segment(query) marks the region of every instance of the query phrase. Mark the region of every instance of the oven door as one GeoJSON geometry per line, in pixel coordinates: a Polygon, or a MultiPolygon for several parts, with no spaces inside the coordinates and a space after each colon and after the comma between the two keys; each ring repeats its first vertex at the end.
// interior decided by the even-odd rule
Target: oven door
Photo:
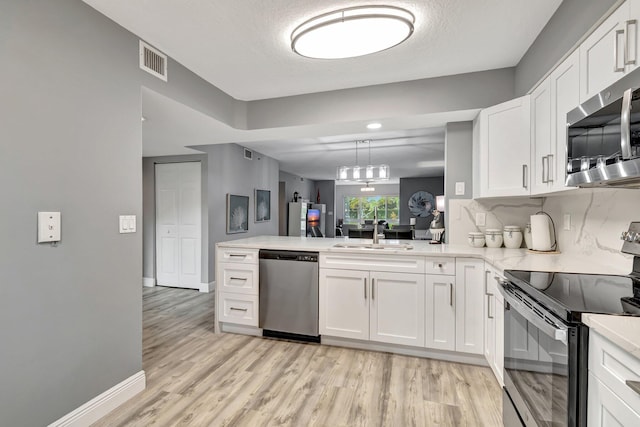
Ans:
{"type": "Polygon", "coordinates": [[[504,332],[504,380],[505,384],[504,413],[511,416],[504,416],[505,426],[578,426],[577,391],[577,352],[572,350],[577,341],[577,328],[567,325],[551,314],[520,290],[504,283],[501,290],[505,299],[504,332]],[[518,414],[519,418],[513,416],[514,411],[518,414]]]}

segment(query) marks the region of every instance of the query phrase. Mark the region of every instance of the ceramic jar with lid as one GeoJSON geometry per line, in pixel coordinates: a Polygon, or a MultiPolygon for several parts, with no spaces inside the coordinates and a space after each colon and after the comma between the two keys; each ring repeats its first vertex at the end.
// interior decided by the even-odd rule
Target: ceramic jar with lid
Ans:
{"type": "Polygon", "coordinates": [[[503,230],[503,236],[504,244],[506,248],[515,249],[520,248],[523,239],[523,235],[519,226],[505,226],[503,230]]]}
{"type": "Polygon", "coordinates": [[[503,234],[502,230],[496,229],[486,229],[485,234],[485,238],[487,247],[492,248],[498,248],[502,246],[503,242],[503,234]]]}
{"type": "Polygon", "coordinates": [[[468,235],[468,241],[469,245],[473,247],[478,248],[484,247],[485,243],[485,235],[481,232],[469,232],[468,235]]]}

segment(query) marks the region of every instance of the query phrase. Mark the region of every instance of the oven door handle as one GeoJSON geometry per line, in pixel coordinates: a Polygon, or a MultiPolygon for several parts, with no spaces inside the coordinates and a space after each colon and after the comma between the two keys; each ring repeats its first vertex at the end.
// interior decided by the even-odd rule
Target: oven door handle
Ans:
{"type": "Polygon", "coordinates": [[[567,329],[556,327],[548,323],[534,312],[534,311],[527,307],[512,295],[508,290],[503,288],[501,290],[505,300],[519,312],[527,321],[535,326],[553,339],[567,345],[567,329]]]}

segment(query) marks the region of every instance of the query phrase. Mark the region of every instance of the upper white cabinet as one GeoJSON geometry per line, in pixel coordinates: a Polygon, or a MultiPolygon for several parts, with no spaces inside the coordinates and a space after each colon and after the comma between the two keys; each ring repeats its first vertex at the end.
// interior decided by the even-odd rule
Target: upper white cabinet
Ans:
{"type": "Polygon", "coordinates": [[[479,116],[479,140],[478,155],[475,166],[480,171],[477,175],[480,181],[478,197],[519,196],[530,194],[530,97],[528,95],[482,110],[479,116]]]}
{"type": "Polygon", "coordinates": [[[550,163],[555,155],[555,142],[552,136],[553,121],[551,109],[552,104],[550,79],[546,78],[531,94],[531,183],[531,194],[538,194],[547,192],[549,189],[550,175],[550,163]]]}
{"type": "Polygon", "coordinates": [[[638,0],[629,0],[620,5],[580,46],[580,102],[584,102],[604,89],[638,66],[637,53],[638,21],[640,7],[638,0]]]}

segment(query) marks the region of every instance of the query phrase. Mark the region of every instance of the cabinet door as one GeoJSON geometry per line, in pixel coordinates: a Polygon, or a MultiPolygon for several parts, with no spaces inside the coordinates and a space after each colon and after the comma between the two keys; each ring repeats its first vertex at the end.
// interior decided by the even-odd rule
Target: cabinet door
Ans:
{"type": "Polygon", "coordinates": [[[531,94],[531,151],[532,155],[531,162],[531,194],[539,194],[547,192],[550,186],[549,157],[554,155],[555,142],[552,137],[552,122],[550,81],[547,77],[531,94]]]}
{"type": "Polygon", "coordinates": [[[591,372],[589,372],[587,407],[587,423],[588,427],[611,427],[615,426],[628,427],[640,425],[640,415],[633,409],[626,405],[621,398],[605,385],[591,372]]]}
{"type": "Polygon", "coordinates": [[[495,345],[494,360],[492,366],[492,368],[501,386],[504,386],[504,311],[504,300],[494,295],[495,311],[493,309],[495,326],[495,345]]]}
{"type": "Polygon", "coordinates": [[[483,299],[485,292],[485,285],[484,261],[475,259],[456,259],[456,290],[455,294],[456,306],[456,334],[456,351],[482,355],[484,340],[484,304],[479,304],[483,299]]]}
{"type": "Polygon", "coordinates": [[[424,346],[425,338],[425,275],[377,272],[371,272],[370,325],[370,339],[374,341],[415,346],[424,346]]]}
{"type": "Polygon", "coordinates": [[[455,324],[456,320],[455,311],[455,297],[456,277],[443,275],[427,275],[425,288],[426,292],[426,336],[425,347],[444,350],[455,350],[455,335],[456,331],[455,324]]]}
{"type": "Polygon", "coordinates": [[[565,187],[567,160],[567,113],[579,105],[580,82],[579,67],[579,52],[575,51],[560,65],[550,75],[552,127],[553,126],[551,139],[553,143],[550,153],[552,157],[548,160],[549,168],[549,182],[551,191],[560,191],[569,188],[565,187]]]}
{"type": "Polygon", "coordinates": [[[484,349],[485,358],[487,362],[492,368],[495,360],[496,336],[495,332],[495,317],[491,311],[491,305],[495,303],[495,298],[493,294],[495,288],[492,284],[494,272],[488,267],[485,271],[485,288],[486,290],[484,299],[485,305],[484,328],[485,332],[484,349]]]}
{"type": "Polygon", "coordinates": [[[319,276],[319,330],[321,335],[367,340],[369,339],[369,273],[364,271],[350,270],[320,269],[319,276]]]}
{"type": "Polygon", "coordinates": [[[625,2],[596,29],[580,46],[580,103],[584,102],[622,77],[625,72],[625,29],[629,14],[629,1],[625,2]]]}
{"type": "Polygon", "coordinates": [[[530,179],[529,163],[530,159],[530,98],[528,95],[482,110],[480,114],[480,132],[479,156],[476,166],[479,170],[480,186],[480,197],[512,196],[529,195],[530,179]]]}

